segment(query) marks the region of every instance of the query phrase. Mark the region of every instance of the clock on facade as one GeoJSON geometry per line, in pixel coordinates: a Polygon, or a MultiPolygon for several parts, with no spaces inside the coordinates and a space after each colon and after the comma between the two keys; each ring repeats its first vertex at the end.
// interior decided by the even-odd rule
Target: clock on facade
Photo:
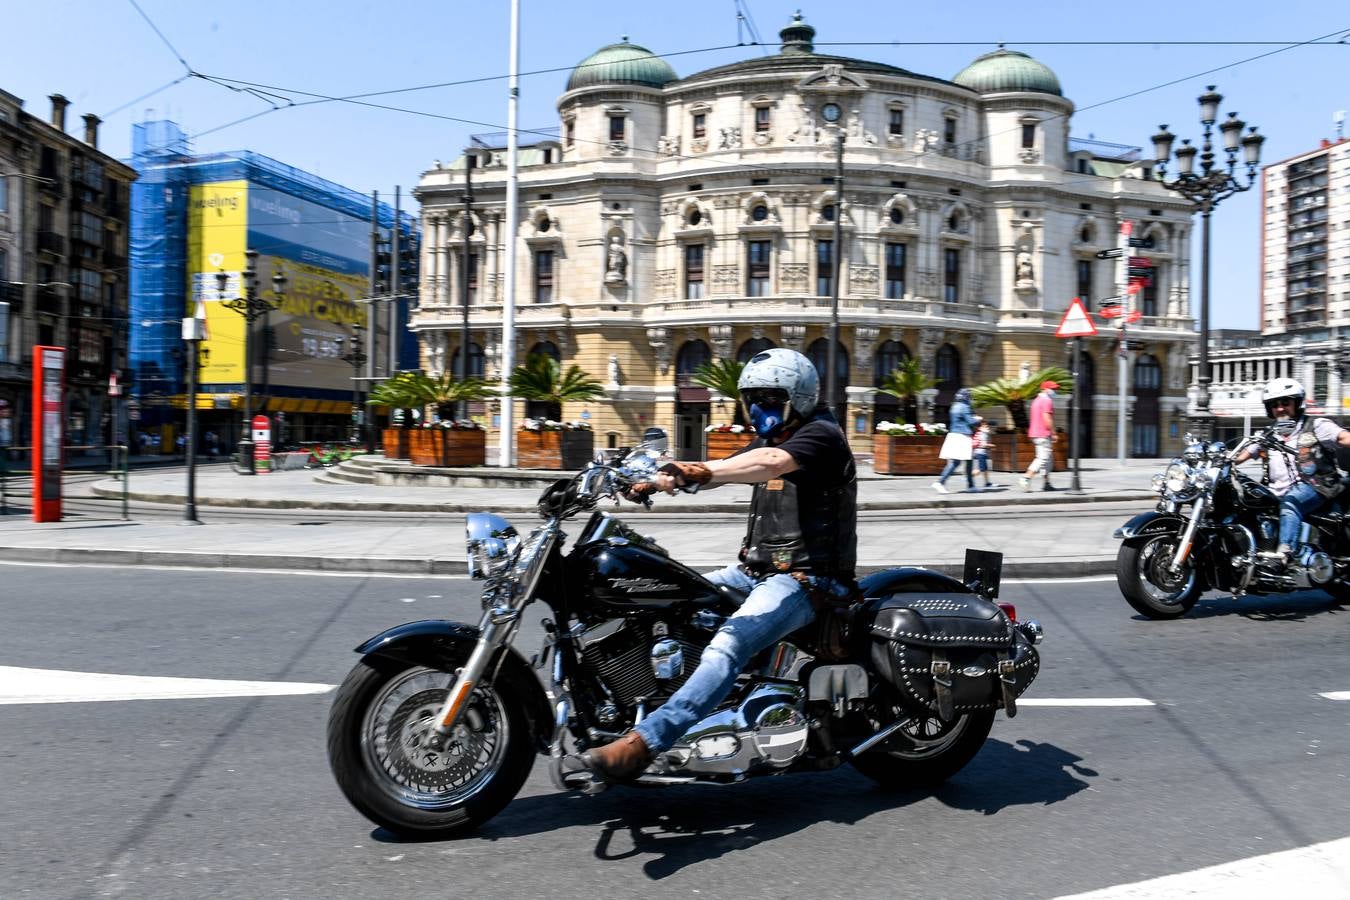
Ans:
{"type": "Polygon", "coordinates": [[[834,123],[839,120],[841,112],[840,108],[837,103],[830,102],[822,106],[821,110],[821,114],[825,121],[834,123]]]}

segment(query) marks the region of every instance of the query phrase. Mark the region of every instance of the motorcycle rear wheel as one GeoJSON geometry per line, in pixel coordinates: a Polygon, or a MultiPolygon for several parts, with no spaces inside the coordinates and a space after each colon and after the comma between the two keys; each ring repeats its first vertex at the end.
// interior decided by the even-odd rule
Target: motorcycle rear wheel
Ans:
{"type": "Polygon", "coordinates": [[[991,731],[995,714],[993,710],[981,710],[961,715],[950,723],[931,716],[917,716],[884,744],[851,760],[851,764],[862,774],[888,789],[919,789],[935,787],[945,782],[971,761],[983,746],[991,731]]]}
{"type": "Polygon", "coordinates": [[[331,769],[345,797],[369,820],[399,835],[422,838],[448,837],[468,832],[495,815],[512,800],[529,775],[534,753],[529,723],[523,711],[525,701],[506,679],[475,689],[459,724],[440,749],[430,745],[432,721],[445,699],[453,674],[375,656],[362,659],[347,677],[335,697],[328,724],[328,750],[331,769]]]}
{"type": "Polygon", "coordinates": [[[1192,558],[1188,558],[1179,574],[1172,574],[1168,567],[1178,545],[1179,536],[1172,532],[1154,534],[1138,542],[1125,543],[1118,551],[1116,573],[1118,586],[1128,603],[1138,612],[1148,618],[1158,620],[1174,619],[1186,615],[1204,592],[1192,558]]]}

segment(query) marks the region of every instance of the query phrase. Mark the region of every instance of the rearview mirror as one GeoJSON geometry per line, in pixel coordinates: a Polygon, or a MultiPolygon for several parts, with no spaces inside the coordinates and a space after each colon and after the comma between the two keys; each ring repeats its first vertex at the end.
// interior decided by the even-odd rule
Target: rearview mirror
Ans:
{"type": "Polygon", "coordinates": [[[667,434],[664,429],[657,427],[646,428],[643,434],[642,445],[644,448],[663,453],[668,449],[669,442],[667,434]]]}

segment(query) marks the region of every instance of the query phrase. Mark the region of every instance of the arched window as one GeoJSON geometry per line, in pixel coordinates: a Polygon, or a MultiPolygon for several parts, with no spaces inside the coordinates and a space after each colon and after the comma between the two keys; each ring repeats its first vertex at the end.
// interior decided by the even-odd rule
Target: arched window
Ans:
{"type": "MultiPolygon", "coordinates": [[[[903,364],[911,355],[907,347],[902,343],[888,339],[878,347],[874,357],[873,372],[873,386],[880,386],[888,376],[903,364]]],[[[873,426],[882,421],[897,421],[902,419],[908,422],[917,421],[917,402],[913,399],[904,403],[898,398],[891,395],[878,392],[874,397],[873,408],[873,426]]]]}
{"type": "Polygon", "coordinates": [[[1161,368],[1156,358],[1148,354],[1142,354],[1135,363],[1133,384],[1135,391],[1159,391],[1161,387],[1161,368]]]}
{"type": "Polygon", "coordinates": [[[711,361],[711,350],[703,340],[692,340],[683,344],[677,354],[676,361],[676,386],[681,388],[693,386],[693,376],[699,368],[711,361]]]}
{"type": "MultiPolygon", "coordinates": [[[[485,373],[485,357],[482,347],[471,341],[468,345],[468,365],[470,377],[482,378],[485,373]]],[[[463,378],[463,357],[458,347],[454,349],[453,354],[451,372],[457,380],[463,378]]]]}
{"type": "Polygon", "coordinates": [[[761,337],[748,340],[741,345],[737,352],[736,359],[741,362],[746,362],[755,355],[766,350],[772,349],[776,346],[770,339],[761,337]]]}
{"type": "MultiPolygon", "coordinates": [[[[845,408],[844,403],[848,381],[849,364],[848,353],[841,343],[836,343],[835,378],[835,389],[832,405],[841,416],[845,408]]],[[[829,343],[826,338],[819,338],[810,345],[806,354],[816,368],[820,378],[820,397],[823,402],[832,403],[827,394],[828,379],[827,380],[829,343]]]]}
{"type": "Polygon", "coordinates": [[[561,362],[561,356],[559,350],[556,345],[549,341],[543,341],[535,344],[530,350],[528,355],[542,354],[550,357],[556,361],[561,362]]]}
{"type": "Polygon", "coordinates": [[[889,339],[879,346],[874,357],[874,386],[878,386],[894,371],[912,355],[904,344],[889,339]]]}

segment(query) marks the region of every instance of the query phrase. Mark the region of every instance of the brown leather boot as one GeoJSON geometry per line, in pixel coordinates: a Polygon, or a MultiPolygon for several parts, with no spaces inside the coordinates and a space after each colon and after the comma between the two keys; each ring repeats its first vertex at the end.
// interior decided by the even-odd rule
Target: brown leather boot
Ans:
{"type": "Polygon", "coordinates": [[[652,760],[652,754],[639,734],[631,731],[614,742],[585,752],[581,757],[588,767],[609,781],[618,782],[630,781],[640,774],[652,760]]]}

